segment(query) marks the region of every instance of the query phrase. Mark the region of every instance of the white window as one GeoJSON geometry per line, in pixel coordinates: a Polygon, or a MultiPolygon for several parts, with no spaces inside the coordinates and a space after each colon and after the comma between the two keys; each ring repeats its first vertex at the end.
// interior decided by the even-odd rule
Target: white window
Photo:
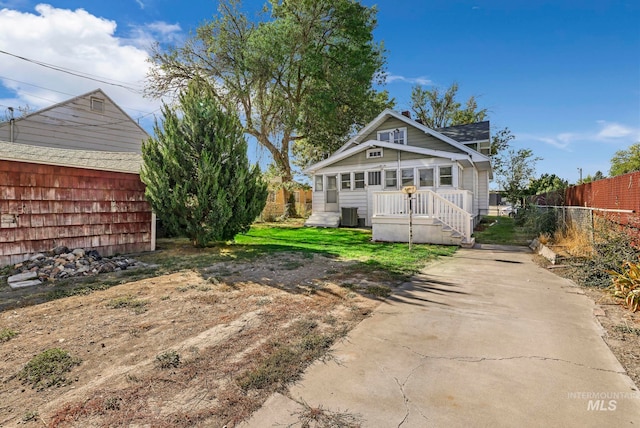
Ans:
{"type": "Polygon", "coordinates": [[[382,158],[383,156],[383,149],[381,148],[373,148],[375,149],[370,149],[366,151],[366,157],[367,159],[376,158],[382,158]]]}
{"type": "Polygon", "coordinates": [[[439,185],[442,186],[452,186],[453,184],[452,168],[451,166],[447,166],[445,167],[440,167],[439,170],[439,185]]]}
{"type": "Polygon", "coordinates": [[[100,112],[100,113],[104,112],[104,100],[97,98],[93,98],[93,96],[90,100],[90,107],[92,111],[100,112]]]}
{"type": "Polygon", "coordinates": [[[368,185],[372,186],[376,186],[381,184],[381,172],[379,171],[369,171],[368,174],[367,180],[368,185]]]}
{"type": "Polygon", "coordinates": [[[385,188],[393,188],[397,189],[397,171],[395,170],[385,170],[385,188]]]}
{"type": "Polygon", "coordinates": [[[348,190],[352,188],[351,185],[351,174],[349,173],[344,173],[342,174],[341,175],[341,189],[344,190],[348,190]]]}
{"type": "Polygon", "coordinates": [[[427,168],[423,169],[418,169],[419,175],[419,186],[422,187],[433,187],[434,185],[434,172],[433,168],[427,168]]]}
{"type": "Polygon", "coordinates": [[[401,182],[403,187],[406,186],[413,186],[414,184],[414,169],[412,168],[410,169],[402,169],[401,172],[401,182]]]}
{"type": "Polygon", "coordinates": [[[316,175],[315,178],[315,191],[323,191],[323,176],[321,175],[316,175]]]}
{"type": "Polygon", "coordinates": [[[401,128],[397,128],[395,129],[378,131],[377,136],[377,140],[382,141],[389,142],[397,144],[405,144],[407,143],[406,139],[407,129],[408,128],[405,127],[401,128]]]}
{"type": "Polygon", "coordinates": [[[365,187],[365,176],[364,172],[358,172],[354,173],[354,188],[357,189],[364,189],[365,187]]]}

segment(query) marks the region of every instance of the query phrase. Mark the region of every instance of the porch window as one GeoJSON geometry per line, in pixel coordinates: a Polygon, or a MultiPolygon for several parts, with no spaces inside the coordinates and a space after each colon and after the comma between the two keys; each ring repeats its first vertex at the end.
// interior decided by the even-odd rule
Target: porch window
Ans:
{"type": "Polygon", "coordinates": [[[384,130],[378,131],[377,136],[378,141],[383,141],[398,144],[407,144],[406,137],[407,131],[407,127],[399,128],[388,130],[384,130]]]}
{"type": "Polygon", "coordinates": [[[357,189],[364,189],[365,187],[365,176],[364,172],[358,172],[354,173],[354,188],[357,189]]]}
{"type": "Polygon", "coordinates": [[[419,169],[419,186],[422,187],[433,187],[434,185],[434,172],[433,168],[428,168],[424,169],[419,169]]]}
{"type": "Polygon", "coordinates": [[[401,172],[401,178],[402,186],[413,186],[414,184],[414,169],[412,168],[410,169],[402,169],[401,172]]]}
{"type": "Polygon", "coordinates": [[[315,178],[315,191],[323,191],[323,176],[321,175],[316,175],[315,178]]]}
{"type": "Polygon", "coordinates": [[[349,173],[345,173],[341,174],[341,189],[344,190],[350,190],[351,188],[351,174],[349,173]]]}
{"type": "Polygon", "coordinates": [[[448,167],[440,167],[439,170],[439,185],[442,186],[452,186],[453,184],[452,167],[450,166],[446,166],[448,167]]]}
{"type": "Polygon", "coordinates": [[[381,184],[381,172],[379,171],[369,171],[368,174],[368,182],[367,180],[368,185],[372,186],[376,186],[381,184]]]}
{"type": "Polygon", "coordinates": [[[397,189],[397,171],[395,170],[385,170],[385,188],[392,188],[397,189]]]}
{"type": "Polygon", "coordinates": [[[275,203],[276,201],[276,192],[274,191],[269,191],[267,198],[267,203],[275,203]]]}

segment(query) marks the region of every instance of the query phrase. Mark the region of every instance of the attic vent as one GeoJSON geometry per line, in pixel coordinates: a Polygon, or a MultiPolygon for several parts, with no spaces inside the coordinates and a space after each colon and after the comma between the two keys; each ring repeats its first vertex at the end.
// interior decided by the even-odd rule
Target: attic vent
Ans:
{"type": "Polygon", "coordinates": [[[96,112],[100,112],[100,113],[104,112],[104,100],[97,98],[91,98],[90,102],[91,104],[91,110],[96,112]]]}
{"type": "Polygon", "coordinates": [[[383,156],[383,149],[381,148],[377,148],[373,149],[370,149],[366,151],[366,157],[367,159],[376,158],[382,158],[383,156]]]}

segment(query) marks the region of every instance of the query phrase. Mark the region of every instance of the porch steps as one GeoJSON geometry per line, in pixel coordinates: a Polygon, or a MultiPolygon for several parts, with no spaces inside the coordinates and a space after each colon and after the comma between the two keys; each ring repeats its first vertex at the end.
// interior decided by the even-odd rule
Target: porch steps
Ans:
{"type": "Polygon", "coordinates": [[[306,220],[304,225],[314,227],[326,227],[335,228],[339,227],[340,223],[340,213],[336,212],[313,212],[311,216],[306,220]]]}
{"type": "Polygon", "coordinates": [[[475,244],[475,237],[470,238],[469,242],[465,242],[463,235],[446,225],[439,221],[437,222],[441,224],[442,231],[448,233],[451,237],[457,241],[459,241],[459,245],[464,248],[473,248],[475,244]]]}

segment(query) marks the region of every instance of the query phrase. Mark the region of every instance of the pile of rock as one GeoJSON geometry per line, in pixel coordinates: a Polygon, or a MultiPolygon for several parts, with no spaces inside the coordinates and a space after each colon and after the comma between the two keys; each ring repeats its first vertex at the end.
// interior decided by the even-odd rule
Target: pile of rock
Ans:
{"type": "Polygon", "coordinates": [[[134,267],[141,267],[147,265],[133,259],[122,257],[103,258],[96,250],[70,249],[64,246],[59,246],[47,252],[33,255],[30,259],[15,265],[12,274],[7,280],[11,288],[21,288],[40,284],[44,282],[73,277],[96,275],[100,273],[119,271],[134,267]]]}

